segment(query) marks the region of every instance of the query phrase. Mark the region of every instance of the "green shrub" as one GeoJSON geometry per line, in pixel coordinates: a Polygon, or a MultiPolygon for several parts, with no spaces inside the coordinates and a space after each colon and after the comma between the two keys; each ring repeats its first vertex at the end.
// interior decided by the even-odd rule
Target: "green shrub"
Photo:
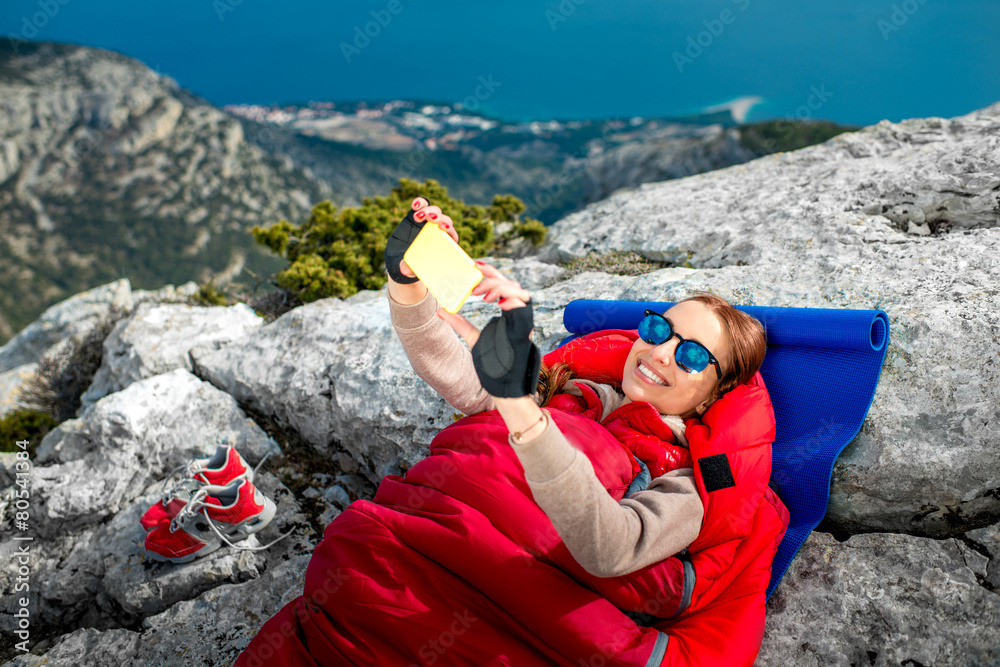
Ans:
{"type": "Polygon", "coordinates": [[[741,143],[757,155],[761,156],[773,153],[797,150],[809,146],[822,143],[839,134],[856,129],[852,126],[846,126],[824,121],[777,119],[746,125],[739,127],[741,143]]]}
{"type": "Polygon", "coordinates": [[[9,452],[17,452],[22,450],[16,443],[25,440],[29,441],[27,448],[33,458],[36,448],[47,433],[57,426],[58,422],[48,413],[32,409],[21,409],[11,413],[0,419],[0,451],[9,452]]]}
{"type": "Polygon", "coordinates": [[[191,295],[190,300],[195,304],[203,306],[226,306],[230,305],[230,300],[225,291],[216,285],[213,278],[207,282],[199,285],[198,291],[191,295]]]}
{"type": "Polygon", "coordinates": [[[547,233],[547,228],[538,220],[530,219],[523,222],[515,224],[515,234],[527,239],[536,247],[541,245],[545,240],[547,233]]]}
{"type": "Polygon", "coordinates": [[[513,222],[514,232],[501,240],[505,246],[513,237],[523,236],[538,246],[544,239],[546,229],[539,221],[519,218],[525,209],[524,203],[512,195],[496,195],[491,206],[470,205],[448,196],[446,188],[431,178],[422,183],[402,178],[388,196],[365,197],[362,206],[338,209],[328,200],[315,205],[308,220],[297,226],[284,219],[269,228],[254,227],[251,231],[256,242],[289,260],[290,266],[275,276],[275,283],[305,303],[330,296],[344,298],[364,289],[380,289],[387,282],[383,257],[388,237],[409,210],[413,199],[421,195],[453,219],[461,247],[472,257],[486,256],[496,251],[495,226],[500,223],[513,222]]]}

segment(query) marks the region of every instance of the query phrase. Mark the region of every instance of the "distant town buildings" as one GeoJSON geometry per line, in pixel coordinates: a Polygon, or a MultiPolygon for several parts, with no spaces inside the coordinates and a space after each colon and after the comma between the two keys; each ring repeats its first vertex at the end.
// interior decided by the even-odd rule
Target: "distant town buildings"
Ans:
{"type": "MultiPolygon", "coordinates": [[[[421,147],[431,150],[452,150],[462,143],[494,129],[505,134],[522,134],[544,139],[560,133],[577,130],[594,121],[533,121],[514,123],[503,123],[463,109],[462,104],[446,105],[423,104],[418,107],[413,101],[393,100],[385,103],[309,101],[306,106],[236,104],[223,107],[228,113],[253,121],[289,127],[298,132],[322,136],[331,140],[394,150],[403,150],[421,147]]],[[[606,127],[616,129],[643,124],[643,118],[635,117],[628,120],[606,120],[606,127]]]]}

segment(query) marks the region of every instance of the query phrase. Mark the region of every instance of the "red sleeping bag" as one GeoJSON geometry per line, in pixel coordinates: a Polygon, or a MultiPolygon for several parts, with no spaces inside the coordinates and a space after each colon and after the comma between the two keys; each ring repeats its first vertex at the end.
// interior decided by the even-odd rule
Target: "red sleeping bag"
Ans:
{"type": "MultiPolygon", "coordinates": [[[[692,467],[705,510],[701,533],[687,551],[622,577],[594,578],[576,563],[542,510],[535,504],[518,459],[507,442],[507,428],[496,410],[467,416],[441,431],[431,443],[430,454],[402,476],[386,475],[372,501],[356,500],[328,526],[307,568],[304,594],[289,603],[265,624],[236,662],[237,666],[288,665],[726,665],[753,664],[763,638],[765,594],[773,555],[788,523],[788,512],[768,486],[774,428],[773,411],[760,375],[719,399],[702,418],[687,420],[689,450],[675,444],[673,435],[650,404],[638,401],[621,406],[601,422],[598,394],[582,384],[583,397],[561,395],[548,406],[557,427],[591,460],[598,478],[616,501],[621,499],[639,468],[630,451],[646,463],[653,477],[678,467],[692,467]]],[[[546,363],[565,362],[582,378],[618,382],[636,331],[602,331],[576,340],[545,356],[546,363]]]]}

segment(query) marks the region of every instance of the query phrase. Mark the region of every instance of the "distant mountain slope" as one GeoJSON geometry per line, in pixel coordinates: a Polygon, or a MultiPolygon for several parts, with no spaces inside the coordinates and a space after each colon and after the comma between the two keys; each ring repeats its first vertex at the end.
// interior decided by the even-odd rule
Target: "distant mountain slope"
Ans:
{"type": "Polygon", "coordinates": [[[331,196],[328,187],[288,161],[270,157],[244,140],[241,123],[130,57],[98,49],[49,43],[15,43],[5,39],[0,45],[0,284],[0,342],[31,321],[45,307],[83,289],[126,275],[135,287],[152,287],[206,277],[208,271],[235,275],[247,261],[259,267],[276,261],[254,245],[246,231],[251,225],[306,215],[314,202],[331,196]]]}
{"type": "Polygon", "coordinates": [[[511,193],[526,202],[526,215],[549,224],[617,190],[731,166],[767,153],[815,143],[846,129],[831,125],[800,133],[801,123],[779,121],[780,127],[737,126],[728,110],[679,119],[655,118],[504,123],[454,105],[395,100],[386,104],[324,102],[268,108],[243,105],[220,110],[130,57],[104,50],[73,45],[0,41],[0,285],[0,344],[34,319],[46,307],[70,295],[120,277],[128,277],[135,288],[154,288],[169,282],[240,277],[245,265],[259,275],[271,274],[285,264],[254,244],[247,228],[286,219],[301,223],[316,202],[330,198],[339,206],[360,204],[363,197],[385,194],[403,177],[439,180],[453,196],[471,203],[488,204],[496,193],[511,193]]]}
{"type": "Polygon", "coordinates": [[[558,121],[503,122],[464,108],[461,104],[436,101],[393,100],[384,102],[314,102],[270,106],[230,105],[225,109],[243,120],[246,137],[267,152],[285,156],[327,182],[347,205],[360,204],[361,198],[385,191],[401,177],[433,178],[446,185],[453,196],[476,203],[489,203],[494,193],[512,193],[527,203],[526,215],[549,224],[619,189],[696,174],[742,163],[769,153],[795,149],[823,141],[850,128],[834,124],[785,120],[737,126],[729,110],[678,118],[643,118],[558,121]]]}

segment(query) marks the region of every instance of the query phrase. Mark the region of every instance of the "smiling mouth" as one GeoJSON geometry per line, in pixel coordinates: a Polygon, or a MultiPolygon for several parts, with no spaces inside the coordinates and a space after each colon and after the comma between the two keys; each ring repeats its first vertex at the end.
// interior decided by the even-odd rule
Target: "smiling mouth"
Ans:
{"type": "Polygon", "coordinates": [[[637,362],[636,372],[648,379],[652,382],[660,386],[669,386],[666,381],[641,361],[637,362]]]}

